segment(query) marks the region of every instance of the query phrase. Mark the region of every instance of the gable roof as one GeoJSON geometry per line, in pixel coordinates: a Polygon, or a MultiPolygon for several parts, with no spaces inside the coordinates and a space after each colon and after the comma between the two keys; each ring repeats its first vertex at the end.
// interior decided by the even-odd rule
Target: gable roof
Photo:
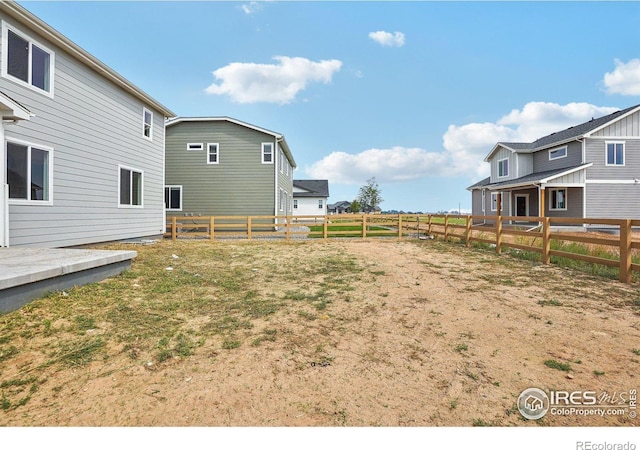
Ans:
{"type": "Polygon", "coordinates": [[[173,112],[153,98],[95,57],[40,19],[14,1],[0,1],[0,10],[36,34],[53,43],[58,47],[90,68],[149,106],[154,108],[160,112],[166,117],[170,117],[175,115],[173,112]]]}
{"type": "Polygon", "coordinates": [[[502,147],[510,150],[515,153],[530,153],[534,152],[582,138],[606,126],[610,123],[623,117],[632,114],[640,109],[640,105],[636,105],[596,119],[592,119],[579,125],[573,126],[561,131],[552,133],[546,136],[540,138],[533,142],[528,143],[506,142],[498,142],[492,149],[489,154],[485,157],[485,161],[488,161],[498,148],[502,147]]]}
{"type": "Polygon", "coordinates": [[[329,193],[328,180],[297,180],[293,179],[293,187],[305,190],[306,192],[294,192],[292,196],[296,197],[329,197],[329,193]]]}
{"type": "Polygon", "coordinates": [[[273,136],[278,142],[284,151],[291,164],[294,169],[297,167],[295,161],[283,134],[279,133],[254,125],[226,116],[212,116],[208,117],[175,117],[165,121],[165,127],[168,128],[180,123],[197,122],[228,122],[266,134],[273,136]]]}

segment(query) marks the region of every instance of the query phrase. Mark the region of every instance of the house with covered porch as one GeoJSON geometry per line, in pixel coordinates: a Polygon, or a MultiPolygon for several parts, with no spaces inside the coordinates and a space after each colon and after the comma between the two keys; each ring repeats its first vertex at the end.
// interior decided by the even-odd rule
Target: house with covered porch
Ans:
{"type": "MultiPolygon", "coordinates": [[[[472,195],[472,216],[494,216],[499,215],[530,217],[566,217],[640,219],[640,104],[539,138],[535,142],[523,143],[498,142],[484,159],[490,166],[490,176],[468,187],[472,195]]],[[[475,218],[474,223],[483,222],[483,218],[475,218]]]]}

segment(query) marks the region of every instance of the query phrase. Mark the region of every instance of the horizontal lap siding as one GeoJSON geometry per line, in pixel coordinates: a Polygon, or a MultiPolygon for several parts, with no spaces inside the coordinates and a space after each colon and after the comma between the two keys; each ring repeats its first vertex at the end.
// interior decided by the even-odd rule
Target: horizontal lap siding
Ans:
{"type": "Polygon", "coordinates": [[[587,209],[586,216],[591,218],[640,219],[640,184],[603,184],[589,183],[586,187],[587,209]]]}
{"type": "Polygon", "coordinates": [[[624,139],[612,137],[605,139],[588,139],[586,149],[587,162],[593,163],[593,166],[587,169],[587,176],[589,180],[632,180],[640,177],[640,140],[624,139]],[[625,141],[624,166],[606,166],[606,146],[605,141],[625,141]]]}
{"type": "Polygon", "coordinates": [[[10,245],[60,247],[155,235],[164,232],[163,215],[164,204],[163,189],[164,118],[161,113],[147,106],[57,48],[26,30],[21,30],[55,52],[54,98],[48,97],[5,78],[0,78],[0,89],[21,103],[35,115],[31,120],[6,127],[6,137],[53,148],[53,165],[52,206],[24,205],[10,205],[10,245]],[[144,208],[118,208],[118,164],[144,172],[143,197],[144,208]],[[142,111],[145,106],[154,113],[153,141],[142,136],[142,111]]]}
{"type": "Polygon", "coordinates": [[[189,213],[204,215],[273,215],[275,195],[274,190],[274,164],[262,164],[261,143],[272,142],[276,148],[273,136],[229,122],[219,122],[181,122],[167,128],[166,163],[166,185],[181,185],[183,189],[183,203],[181,212],[167,212],[168,215],[182,215],[189,213]],[[207,143],[219,143],[219,164],[207,164],[207,143]],[[199,151],[187,151],[187,143],[203,143],[204,150],[199,151]]]}
{"type": "Polygon", "coordinates": [[[551,202],[551,190],[554,188],[545,188],[545,215],[551,217],[568,217],[572,218],[583,217],[583,198],[584,192],[582,188],[567,188],[567,210],[550,210],[551,202]]]}
{"type": "MultiPolygon", "coordinates": [[[[539,151],[533,154],[534,162],[534,172],[540,172],[576,166],[582,164],[582,144],[579,142],[572,142],[566,145],[567,149],[567,156],[559,159],[549,160],[549,150],[545,150],[539,151]]],[[[552,149],[551,150],[564,147],[563,145],[552,149]]]]}

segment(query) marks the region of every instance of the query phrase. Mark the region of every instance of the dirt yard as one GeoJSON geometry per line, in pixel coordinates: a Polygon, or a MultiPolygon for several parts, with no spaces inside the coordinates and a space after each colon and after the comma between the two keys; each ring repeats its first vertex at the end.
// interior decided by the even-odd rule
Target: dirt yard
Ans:
{"type": "Polygon", "coordinates": [[[2,390],[0,425],[17,426],[412,426],[638,426],[629,406],[621,416],[548,415],[536,421],[524,419],[515,404],[523,389],[590,391],[611,396],[606,404],[628,399],[630,390],[640,388],[640,287],[613,281],[444,242],[388,239],[281,242],[162,242],[147,246],[118,246],[140,252],[130,273],[102,283],[54,295],[0,318],[0,379],[2,390]],[[89,358],[70,360],[60,348],[64,343],[98,336],[100,344],[89,358]],[[189,351],[180,352],[180,342],[192,342],[189,351]],[[171,322],[171,331],[154,332],[171,322]],[[157,323],[142,318],[159,316],[157,323]]]}

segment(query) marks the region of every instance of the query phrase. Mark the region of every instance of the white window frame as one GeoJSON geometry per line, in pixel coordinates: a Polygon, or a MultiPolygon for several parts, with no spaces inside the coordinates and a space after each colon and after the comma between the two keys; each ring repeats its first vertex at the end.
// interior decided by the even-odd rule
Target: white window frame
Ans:
{"type": "MultiPolygon", "coordinates": [[[[497,211],[497,200],[498,192],[492,192],[491,195],[491,207],[490,205],[491,211],[497,211]],[[495,197],[495,201],[494,199],[495,197]],[[495,203],[495,207],[494,205],[495,203]]],[[[501,211],[504,211],[504,198],[502,198],[501,207],[501,211]]]]}
{"type": "Polygon", "coordinates": [[[220,147],[218,143],[207,143],[207,164],[213,165],[218,164],[219,164],[220,158],[220,147]],[[212,162],[211,159],[212,152],[211,151],[212,146],[215,146],[215,161],[212,162]]]}
{"type": "Polygon", "coordinates": [[[6,22],[2,20],[2,40],[1,44],[2,50],[2,55],[1,76],[16,83],[26,87],[34,91],[52,98],[54,97],[55,53],[51,49],[32,38],[28,35],[11,26],[6,22]],[[29,80],[25,81],[8,73],[8,36],[9,30],[29,43],[28,79],[29,80]],[[49,55],[49,89],[45,90],[32,84],[32,48],[34,45],[49,55]]]}
{"type": "Polygon", "coordinates": [[[609,167],[624,167],[626,164],[626,148],[625,141],[605,141],[605,165],[609,167]],[[608,158],[608,149],[609,145],[617,145],[622,144],[622,164],[615,164],[615,146],[614,149],[614,163],[609,163],[608,158]]]}
{"type": "Polygon", "coordinates": [[[187,143],[187,151],[202,151],[204,148],[204,144],[202,143],[187,143]]]}
{"type": "Polygon", "coordinates": [[[261,158],[262,164],[274,164],[275,154],[274,147],[274,143],[272,142],[263,142],[261,145],[261,158]],[[269,153],[271,157],[271,161],[265,161],[265,149],[266,145],[271,147],[271,152],[269,153]]]}
{"type": "MultiPolygon", "coordinates": [[[[7,152],[7,143],[11,142],[11,143],[27,147],[27,165],[28,169],[27,178],[27,187],[28,198],[31,194],[30,184],[31,186],[31,154],[32,148],[48,152],[48,200],[34,200],[30,198],[24,199],[20,199],[8,198],[9,204],[16,205],[32,205],[53,206],[53,178],[54,170],[53,172],[54,149],[50,147],[37,144],[17,139],[7,138],[3,144],[5,147],[5,156],[7,152]]],[[[6,160],[5,163],[5,170],[7,170],[6,165],[6,160]]]]}
{"type": "Polygon", "coordinates": [[[142,118],[142,133],[145,138],[151,141],[153,140],[153,128],[154,115],[152,111],[145,107],[143,107],[142,118]],[[148,112],[150,119],[149,125],[146,121],[146,116],[148,112]],[[149,135],[147,135],[147,126],[148,124],[149,135]]]}
{"type": "MultiPolygon", "coordinates": [[[[548,189],[549,193],[549,211],[566,211],[568,206],[568,189],[566,188],[550,188],[548,189]],[[562,208],[554,207],[553,204],[553,192],[564,191],[564,207],[562,208]]],[[[556,197],[557,199],[557,195],[556,193],[556,197]]]]}
{"type": "Polygon", "coordinates": [[[319,199],[318,202],[318,209],[324,209],[324,203],[323,199],[319,199]]]}
{"type": "Polygon", "coordinates": [[[298,199],[295,199],[294,197],[293,202],[293,209],[298,209],[298,199]]]}
{"type": "MultiPolygon", "coordinates": [[[[118,175],[117,196],[117,200],[118,208],[125,208],[140,209],[144,208],[144,171],[133,167],[122,165],[118,165],[118,175]],[[121,172],[123,169],[132,172],[130,173],[136,172],[141,175],[140,200],[140,205],[126,204],[122,204],[120,199],[121,181],[121,172]]],[[[132,200],[133,190],[130,185],[130,203],[132,200]]],[[[130,181],[134,180],[132,176],[130,181]]]]}
{"type": "Polygon", "coordinates": [[[178,189],[180,194],[180,207],[178,208],[171,208],[170,205],[165,204],[165,210],[168,211],[182,211],[183,199],[183,186],[181,185],[165,185],[165,196],[166,194],[166,190],[169,189],[169,200],[171,200],[171,190],[174,189],[178,189]]]}
{"type": "Polygon", "coordinates": [[[548,153],[549,161],[565,158],[567,157],[568,149],[567,145],[563,147],[560,147],[555,149],[551,149],[548,153]],[[561,152],[559,151],[564,151],[562,155],[560,156],[553,156],[554,153],[561,152]]]}
{"type": "Polygon", "coordinates": [[[497,170],[498,178],[504,178],[509,176],[509,158],[504,158],[497,161],[497,170]],[[507,162],[506,169],[506,175],[504,172],[504,165],[500,163],[502,163],[506,161],[507,162]],[[501,170],[501,166],[502,168],[503,175],[500,174],[501,170]]]}
{"type": "Polygon", "coordinates": [[[284,211],[284,197],[285,193],[283,189],[281,187],[279,190],[279,201],[278,210],[280,211],[284,211]]]}

